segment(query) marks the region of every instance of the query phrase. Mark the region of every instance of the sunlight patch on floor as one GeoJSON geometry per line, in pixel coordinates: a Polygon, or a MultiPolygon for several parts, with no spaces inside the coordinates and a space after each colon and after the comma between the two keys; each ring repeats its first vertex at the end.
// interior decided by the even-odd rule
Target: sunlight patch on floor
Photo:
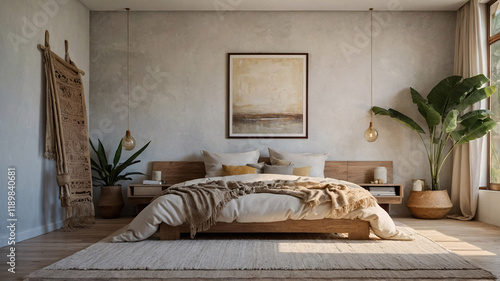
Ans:
{"type": "Polygon", "coordinates": [[[418,230],[418,232],[427,237],[431,239],[436,242],[445,242],[458,241],[462,241],[458,238],[447,235],[444,234],[436,230],[418,230]]]}
{"type": "Polygon", "coordinates": [[[456,237],[453,237],[436,230],[419,230],[420,233],[438,243],[442,246],[460,255],[467,256],[496,256],[497,254],[484,249],[464,241],[456,237]]]}

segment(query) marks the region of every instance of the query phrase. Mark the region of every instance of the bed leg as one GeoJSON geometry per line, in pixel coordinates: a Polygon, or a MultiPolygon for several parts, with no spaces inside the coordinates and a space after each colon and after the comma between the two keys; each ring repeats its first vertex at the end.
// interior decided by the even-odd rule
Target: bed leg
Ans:
{"type": "Polygon", "coordinates": [[[174,227],[162,222],[160,225],[160,240],[176,240],[180,239],[180,228],[178,227],[174,227]]]}
{"type": "Polygon", "coordinates": [[[369,239],[370,231],[369,223],[368,222],[364,222],[364,223],[358,225],[348,233],[348,239],[351,240],[367,240],[369,239]]]}

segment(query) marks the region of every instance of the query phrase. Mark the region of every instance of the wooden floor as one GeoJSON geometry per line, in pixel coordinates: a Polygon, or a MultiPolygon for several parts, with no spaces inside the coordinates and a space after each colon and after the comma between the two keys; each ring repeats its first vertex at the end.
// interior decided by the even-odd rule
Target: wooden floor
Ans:
{"type": "MultiPolygon", "coordinates": [[[[76,252],[98,241],[130,222],[131,218],[121,218],[119,219],[98,219],[95,227],[74,232],[64,232],[59,230],[27,240],[16,244],[16,274],[7,272],[6,259],[7,247],[1,248],[2,263],[0,275],[0,280],[22,280],[25,275],[42,268],[76,252]]],[[[421,220],[410,218],[396,218],[396,220],[410,226],[445,247],[463,256],[475,264],[500,276],[500,227],[498,227],[475,221],[467,222],[452,220],[421,220]]]]}
{"type": "Polygon", "coordinates": [[[461,221],[448,219],[438,220],[425,220],[410,218],[394,218],[399,221],[411,227],[427,237],[433,240],[442,246],[464,257],[475,264],[491,272],[500,278],[500,227],[476,221],[461,221]]]}
{"type": "Polygon", "coordinates": [[[23,280],[24,277],[32,272],[47,266],[59,260],[83,249],[97,242],[130,222],[133,218],[121,218],[117,219],[97,219],[94,227],[73,232],[65,232],[61,230],[57,230],[16,244],[16,273],[13,274],[7,271],[8,268],[6,264],[7,247],[1,248],[1,264],[0,280],[23,280]]]}

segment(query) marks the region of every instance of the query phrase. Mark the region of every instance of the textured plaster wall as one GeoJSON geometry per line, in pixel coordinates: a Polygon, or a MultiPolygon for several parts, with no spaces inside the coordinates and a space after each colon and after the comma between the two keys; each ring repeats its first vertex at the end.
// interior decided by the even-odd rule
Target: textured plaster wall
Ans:
{"type": "MultiPolygon", "coordinates": [[[[62,226],[62,209],[58,198],[59,192],[56,182],[54,161],[45,159],[43,155],[45,119],[45,88],[42,59],[42,52],[37,49],[37,44],[44,44],[44,30],[49,30],[51,47],[54,52],[64,57],[64,39],[69,41],[70,55],[80,69],[89,72],[89,11],[77,0],[49,0],[45,1],[17,0],[15,1],[1,1],[0,18],[0,141],[1,146],[0,169],[0,179],[2,186],[0,193],[0,219],[3,223],[0,229],[0,247],[7,244],[8,231],[6,224],[8,216],[7,209],[7,167],[15,167],[17,173],[16,188],[16,242],[39,235],[62,226]]],[[[88,108],[89,75],[85,75],[83,79],[88,108]]]]}
{"type": "MultiPolygon", "coordinates": [[[[423,178],[430,181],[427,161],[418,136],[406,127],[386,117],[374,117],[375,126],[380,135],[375,143],[367,143],[362,136],[370,121],[370,77],[369,12],[131,12],[131,93],[130,128],[140,146],[152,139],[152,144],[140,158],[144,161],[130,169],[150,173],[148,162],[159,160],[201,160],[200,149],[221,152],[245,151],[258,148],[264,156],[268,155],[267,147],[290,152],[329,152],[329,160],[394,160],[394,181],[406,185],[405,197],[409,194],[411,178],[423,178]],[[309,139],[226,139],[227,104],[226,100],[227,52],[309,52],[309,139]]],[[[410,100],[409,87],[413,87],[425,95],[441,79],[452,74],[456,12],[374,12],[373,69],[374,105],[393,107],[413,117],[420,116],[410,100]]],[[[105,148],[113,150],[127,128],[126,63],[126,14],[122,12],[91,12],[90,46],[91,52],[90,124],[92,139],[102,138],[105,148]]],[[[449,186],[451,179],[450,164],[442,172],[442,186],[449,186]]],[[[408,214],[406,207],[396,205],[390,210],[394,214],[408,214]]],[[[132,210],[129,205],[125,212],[129,214],[132,210]]],[[[142,178],[137,177],[134,181],[139,182],[142,178]]]]}

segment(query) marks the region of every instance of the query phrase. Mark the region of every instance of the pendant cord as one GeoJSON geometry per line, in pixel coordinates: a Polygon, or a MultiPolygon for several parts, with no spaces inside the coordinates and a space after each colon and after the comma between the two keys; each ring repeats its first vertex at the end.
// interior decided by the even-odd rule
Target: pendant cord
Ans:
{"type": "Polygon", "coordinates": [[[373,8],[370,8],[370,56],[370,83],[371,101],[370,114],[371,112],[370,120],[372,123],[373,119],[373,109],[372,111],[373,105],[373,17],[372,19],[373,8]]]}
{"type": "Polygon", "coordinates": [[[130,12],[130,8],[126,8],[127,12],[127,86],[128,106],[128,116],[127,127],[129,131],[130,129],[130,69],[130,41],[130,26],[129,22],[130,12]]]}

